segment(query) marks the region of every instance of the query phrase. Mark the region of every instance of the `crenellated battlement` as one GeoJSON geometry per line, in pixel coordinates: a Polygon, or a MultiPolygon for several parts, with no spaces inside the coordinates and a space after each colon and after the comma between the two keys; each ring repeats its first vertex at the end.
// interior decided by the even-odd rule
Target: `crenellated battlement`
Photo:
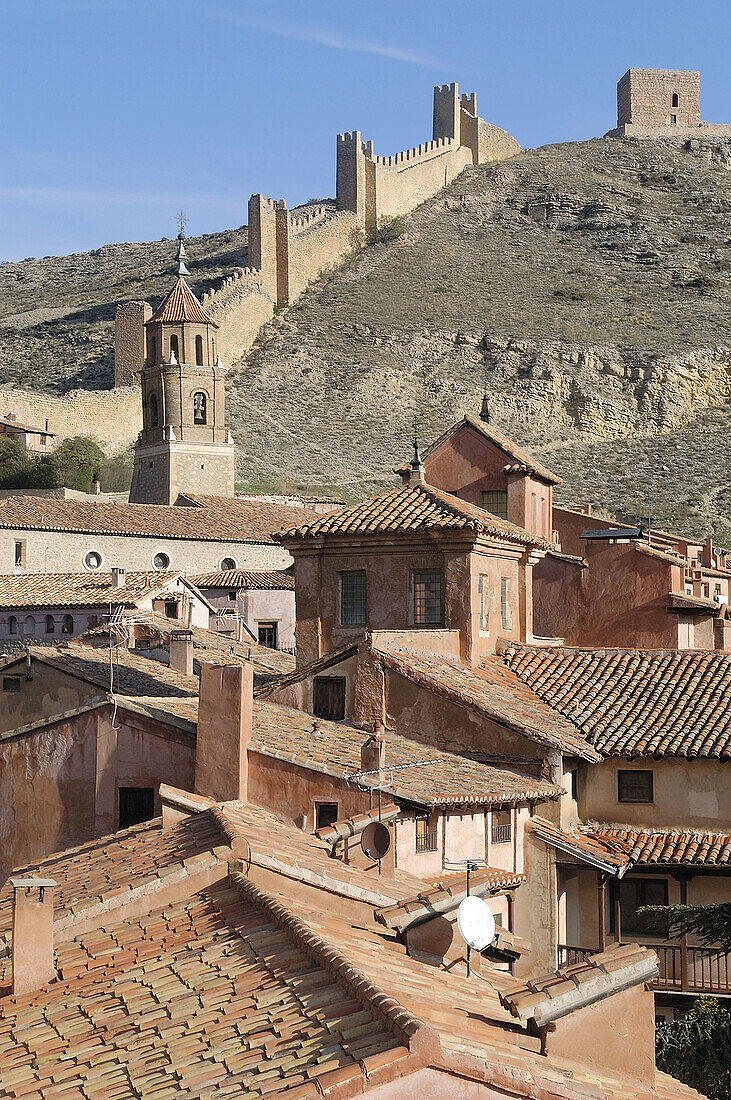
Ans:
{"type": "MultiPolygon", "coordinates": [[[[283,200],[252,194],[248,208],[248,267],[232,270],[220,283],[202,295],[202,302],[220,324],[218,344],[221,356],[229,366],[250,348],[261,325],[271,319],[275,311],[295,300],[315,277],[338,263],[368,238],[384,220],[406,214],[451,182],[468,165],[509,158],[521,148],[508,134],[478,119],[476,93],[460,94],[457,82],[434,87],[433,139],[387,157],[375,155],[372,139],[364,142],[358,128],[336,135],[337,164],[336,207],[321,202],[291,214],[283,200]]],[[[115,352],[128,375],[140,374],[143,359],[144,329],[140,311],[146,303],[130,303],[119,308],[115,352]]]]}

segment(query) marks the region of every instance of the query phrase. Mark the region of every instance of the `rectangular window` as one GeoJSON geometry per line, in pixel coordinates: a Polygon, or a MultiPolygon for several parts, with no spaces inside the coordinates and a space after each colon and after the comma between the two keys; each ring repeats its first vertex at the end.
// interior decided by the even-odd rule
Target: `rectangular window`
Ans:
{"type": "Polygon", "coordinates": [[[423,816],[416,819],[416,852],[433,852],[437,851],[437,829],[430,830],[429,825],[429,820],[423,816]]]}
{"type": "Polygon", "coordinates": [[[480,575],[478,583],[479,604],[480,610],[480,630],[489,630],[489,577],[486,575],[480,575]]]}
{"type": "Polygon", "coordinates": [[[649,770],[618,770],[617,774],[618,786],[618,802],[629,803],[652,803],[654,798],[653,785],[653,772],[649,770]]]}
{"type": "Polygon", "coordinates": [[[502,629],[507,630],[512,629],[512,613],[510,593],[510,582],[509,578],[501,578],[501,623],[502,629]]]}
{"type": "Polygon", "coordinates": [[[536,533],[538,532],[539,524],[539,501],[536,493],[531,493],[531,532],[536,533]]]}
{"type": "Polygon", "coordinates": [[[673,125],[677,124],[677,115],[673,114],[671,114],[670,119],[671,124],[673,125]]]}
{"type": "Polygon", "coordinates": [[[482,508],[503,519],[507,520],[508,516],[508,510],[507,491],[502,490],[500,491],[483,491],[481,494],[481,504],[482,508]]]}
{"type": "Polygon", "coordinates": [[[119,787],[119,828],[123,829],[150,820],[154,817],[154,788],[119,787]]]}
{"type": "Polygon", "coordinates": [[[21,690],[21,676],[3,676],[3,692],[12,693],[19,693],[21,690]]]}
{"type": "Polygon", "coordinates": [[[343,720],[345,716],[345,697],[346,681],[344,677],[315,677],[313,683],[313,712],[315,716],[328,720],[337,721],[343,720]]]}
{"type": "Polygon", "coordinates": [[[277,633],[277,622],[259,622],[257,630],[258,640],[258,644],[272,649],[277,649],[277,633]]]}
{"type": "Polygon", "coordinates": [[[331,803],[317,802],[315,806],[316,829],[322,828],[334,824],[338,819],[338,803],[331,803]]]}
{"type": "MultiPolygon", "coordinates": [[[[632,936],[651,934],[666,935],[666,930],[659,929],[649,921],[648,917],[637,912],[643,906],[668,906],[668,884],[666,880],[657,878],[634,879],[628,878],[615,885],[615,899],[617,887],[619,892],[619,904],[622,940],[632,936]]],[[[616,935],[616,928],[611,929],[616,935]]]]}
{"type": "Polygon", "coordinates": [[[571,798],[575,801],[578,801],[578,772],[576,767],[569,772],[569,790],[571,798]]]}
{"type": "Polygon", "coordinates": [[[14,569],[26,569],[26,540],[15,540],[14,545],[14,569]]]}
{"type": "Polygon", "coordinates": [[[491,840],[492,844],[510,843],[512,839],[512,834],[511,811],[507,809],[505,810],[495,810],[491,811],[491,840]]]}
{"type": "Polygon", "coordinates": [[[170,619],[178,619],[178,602],[173,600],[169,600],[164,603],[165,616],[170,619]]]}
{"type": "Polygon", "coordinates": [[[237,593],[236,591],[232,591],[228,593],[228,600],[232,602],[235,602],[237,598],[237,593]]]}
{"type": "Polygon", "coordinates": [[[366,574],[364,570],[359,572],[345,573],[340,574],[340,625],[366,625],[366,574]]]}
{"type": "Polygon", "coordinates": [[[442,619],[441,602],[441,574],[434,572],[412,574],[413,592],[413,621],[414,625],[440,624],[442,619]]]}

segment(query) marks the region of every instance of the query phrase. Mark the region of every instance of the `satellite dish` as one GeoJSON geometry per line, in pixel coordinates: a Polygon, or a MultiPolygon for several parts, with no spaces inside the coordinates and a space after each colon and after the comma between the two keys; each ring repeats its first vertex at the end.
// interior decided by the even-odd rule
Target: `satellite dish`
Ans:
{"type": "Polygon", "coordinates": [[[363,831],[361,837],[361,849],[367,857],[374,860],[380,860],[389,852],[391,845],[391,834],[384,822],[372,821],[363,831]]]}
{"type": "Polygon", "coordinates": [[[457,915],[458,930],[468,946],[476,950],[481,951],[491,944],[495,936],[495,921],[491,910],[484,900],[473,895],[464,898],[459,907],[457,915]]]}

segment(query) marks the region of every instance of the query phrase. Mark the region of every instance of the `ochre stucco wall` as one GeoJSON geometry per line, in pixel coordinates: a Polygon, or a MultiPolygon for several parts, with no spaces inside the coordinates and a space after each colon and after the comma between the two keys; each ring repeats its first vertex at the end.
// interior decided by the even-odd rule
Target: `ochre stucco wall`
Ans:
{"type": "Polygon", "coordinates": [[[583,819],[656,827],[720,830],[728,827],[728,811],[731,804],[731,762],[705,759],[686,760],[678,757],[663,758],[637,757],[631,760],[621,757],[612,757],[585,769],[586,781],[580,807],[583,819]],[[653,770],[654,802],[650,804],[620,803],[617,799],[617,770],[653,770]]]}

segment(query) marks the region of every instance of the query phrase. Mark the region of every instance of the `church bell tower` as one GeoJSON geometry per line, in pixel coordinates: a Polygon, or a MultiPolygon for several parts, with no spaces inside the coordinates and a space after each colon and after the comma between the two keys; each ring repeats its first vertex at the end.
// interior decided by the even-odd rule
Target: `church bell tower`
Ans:
{"type": "Polygon", "coordinates": [[[136,443],[130,503],[174,504],[181,493],[232,497],[234,493],[234,445],[225,423],[225,370],[217,351],[217,323],[203,307],[186,282],[187,269],[183,235],[181,231],[179,241],[177,282],[146,324],[146,358],[141,374],[143,413],[143,428],[136,443]]]}

